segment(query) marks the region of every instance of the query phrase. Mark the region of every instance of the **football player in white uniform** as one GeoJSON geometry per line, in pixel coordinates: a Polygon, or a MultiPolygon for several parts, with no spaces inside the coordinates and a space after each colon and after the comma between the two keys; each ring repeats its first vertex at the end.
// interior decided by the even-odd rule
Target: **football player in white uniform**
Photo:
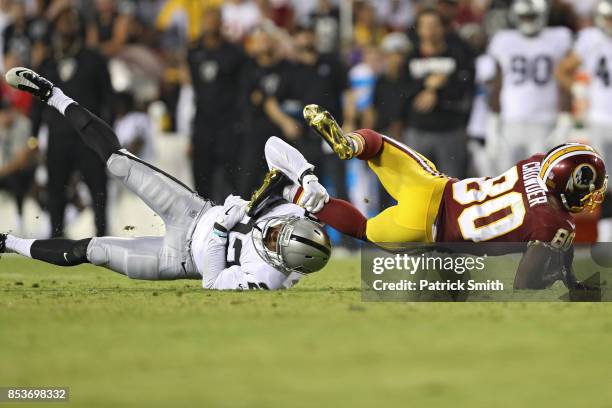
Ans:
{"type": "Polygon", "coordinates": [[[77,129],[83,141],[97,153],[106,164],[108,172],[136,194],[163,219],[166,229],[165,236],[131,238],[99,237],[75,241],[63,239],[42,240],[24,239],[4,234],[0,234],[0,252],[8,251],[62,266],[90,263],[110,269],[134,279],[161,280],[186,279],[202,279],[204,289],[277,289],[290,287],[306,274],[318,271],[326,265],[331,253],[330,239],[321,225],[306,217],[306,212],[317,213],[330,198],[312,172],[313,168],[298,151],[277,138],[271,138],[266,146],[266,158],[270,167],[281,169],[294,184],[280,187],[291,201],[299,190],[300,206],[273,196],[264,191],[272,186],[265,183],[258,195],[267,199],[260,201],[254,199],[253,208],[247,208],[249,203],[236,196],[228,196],[223,206],[216,206],[211,202],[202,198],[171,176],[143,161],[121,148],[115,134],[104,122],[79,105],[46,79],[26,68],[15,68],[6,73],[6,81],[13,87],[29,92],[56,109],[77,129]]]}
{"type": "Polygon", "coordinates": [[[492,93],[492,109],[500,113],[499,131],[492,131],[489,138],[491,152],[500,172],[505,170],[522,158],[541,151],[547,151],[561,142],[571,127],[571,118],[567,114],[559,115],[561,102],[567,99],[560,95],[560,88],[554,76],[555,67],[570,51],[572,40],[571,31],[563,27],[546,27],[548,15],[548,6],[546,0],[514,0],[509,11],[514,28],[496,32],[490,43],[488,53],[496,60],[498,73],[492,93]],[[510,154],[499,155],[500,150],[510,154]]]}
{"type": "Polygon", "coordinates": [[[588,107],[586,120],[588,125],[591,145],[597,149],[603,156],[606,163],[612,163],[612,25],[612,0],[601,0],[596,7],[595,16],[595,27],[589,27],[580,31],[572,52],[562,61],[556,73],[560,82],[569,92],[572,88],[579,70],[583,70],[589,77],[587,97],[588,101],[588,107]]]}

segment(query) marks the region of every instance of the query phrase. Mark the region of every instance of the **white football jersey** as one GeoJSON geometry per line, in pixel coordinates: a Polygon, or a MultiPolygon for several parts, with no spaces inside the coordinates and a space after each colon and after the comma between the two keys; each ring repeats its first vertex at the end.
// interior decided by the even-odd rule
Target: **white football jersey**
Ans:
{"type": "Polygon", "coordinates": [[[488,52],[497,62],[500,66],[502,71],[501,116],[503,120],[517,121],[550,122],[556,119],[559,107],[559,93],[558,84],[554,76],[554,69],[562,58],[567,55],[571,48],[572,38],[571,31],[563,27],[546,27],[537,36],[531,37],[524,36],[517,30],[502,30],[495,34],[489,46],[488,52]]]}
{"type": "Polygon", "coordinates": [[[588,118],[590,122],[599,125],[612,125],[612,50],[612,38],[599,29],[594,27],[589,27],[581,31],[578,36],[574,49],[575,52],[582,62],[582,69],[587,72],[590,78],[589,93],[589,107],[588,118]]]}
{"type": "MultiPolygon", "coordinates": [[[[273,289],[288,288],[296,284],[303,275],[295,273],[288,276],[271,266],[259,256],[254,246],[252,236],[252,230],[255,223],[274,216],[304,216],[306,212],[303,208],[291,203],[285,203],[273,208],[255,221],[246,215],[229,233],[226,255],[226,268],[215,284],[216,289],[273,289]]],[[[207,250],[206,245],[214,223],[220,213],[222,206],[215,206],[204,214],[198,223],[193,234],[191,248],[194,260],[199,273],[203,274],[207,250]]]]}

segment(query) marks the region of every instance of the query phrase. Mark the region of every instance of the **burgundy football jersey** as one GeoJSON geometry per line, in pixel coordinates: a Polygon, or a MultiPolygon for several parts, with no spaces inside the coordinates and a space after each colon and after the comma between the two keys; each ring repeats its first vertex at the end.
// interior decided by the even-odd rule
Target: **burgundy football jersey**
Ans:
{"type": "Polygon", "coordinates": [[[452,179],[446,186],[436,225],[436,242],[526,242],[536,240],[551,243],[558,247],[567,247],[571,244],[575,235],[575,223],[570,213],[550,203],[547,193],[537,179],[543,155],[538,154],[520,162],[500,176],[493,178],[472,178],[461,180],[452,179]]]}

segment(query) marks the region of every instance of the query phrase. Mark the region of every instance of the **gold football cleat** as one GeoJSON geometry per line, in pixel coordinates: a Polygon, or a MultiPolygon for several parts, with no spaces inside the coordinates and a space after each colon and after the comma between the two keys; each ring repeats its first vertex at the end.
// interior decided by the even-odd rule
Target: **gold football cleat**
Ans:
{"type": "Polygon", "coordinates": [[[351,141],[344,133],[339,125],[330,113],[319,106],[315,104],[310,104],[305,107],[303,111],[303,115],[306,121],[330,146],[340,159],[345,160],[353,158],[355,154],[351,141]]]}
{"type": "Polygon", "coordinates": [[[283,188],[287,185],[291,184],[291,180],[281,171],[277,169],[271,169],[266,175],[262,184],[253,194],[247,208],[247,215],[251,216],[258,211],[258,207],[269,199],[274,196],[282,197],[283,192],[283,188]]]}

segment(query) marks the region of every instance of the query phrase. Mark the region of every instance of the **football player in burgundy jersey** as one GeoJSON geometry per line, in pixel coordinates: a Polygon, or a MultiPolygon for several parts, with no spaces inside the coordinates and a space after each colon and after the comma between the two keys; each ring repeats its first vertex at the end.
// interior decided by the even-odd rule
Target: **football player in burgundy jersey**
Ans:
{"type": "Polygon", "coordinates": [[[346,160],[354,157],[366,161],[389,193],[398,203],[369,219],[354,219],[362,226],[354,229],[360,232],[359,238],[372,242],[384,248],[407,242],[507,242],[528,243],[527,249],[517,272],[515,288],[541,288],[553,283],[543,279],[544,266],[553,258],[562,260],[558,279],[562,279],[568,287],[579,286],[571,270],[575,225],[571,214],[593,209],[601,203],[607,187],[607,176],[604,163],[600,155],[589,145],[574,143],[563,144],[544,154],[538,154],[521,161],[498,177],[473,178],[458,180],[439,173],[433,163],[417,152],[394,140],[368,129],[345,134],[327,111],[316,105],[308,105],[303,112],[306,120],[328,143],[340,158],[346,160]]]}

